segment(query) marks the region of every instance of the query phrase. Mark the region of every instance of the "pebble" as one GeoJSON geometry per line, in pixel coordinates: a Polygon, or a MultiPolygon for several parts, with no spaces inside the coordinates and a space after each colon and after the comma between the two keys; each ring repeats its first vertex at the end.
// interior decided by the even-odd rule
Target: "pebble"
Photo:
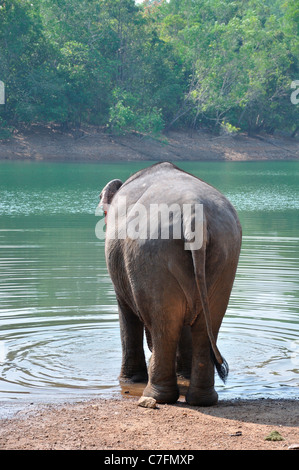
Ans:
{"type": "Polygon", "coordinates": [[[150,397],[146,397],[142,396],[139,400],[137,405],[146,408],[153,408],[153,409],[157,408],[156,405],[156,401],[154,398],[150,397]]]}
{"type": "Polygon", "coordinates": [[[288,449],[289,450],[299,450],[299,444],[293,444],[289,446],[288,449]]]}

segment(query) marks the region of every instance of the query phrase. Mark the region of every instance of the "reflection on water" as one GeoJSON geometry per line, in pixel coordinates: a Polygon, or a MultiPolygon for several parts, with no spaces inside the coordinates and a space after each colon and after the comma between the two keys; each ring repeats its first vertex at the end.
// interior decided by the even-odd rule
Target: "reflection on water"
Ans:
{"type": "MultiPolygon", "coordinates": [[[[118,381],[121,358],[118,318],[114,293],[106,268],[104,257],[104,243],[96,238],[94,230],[98,219],[94,214],[100,190],[112,178],[125,178],[148,163],[97,164],[13,163],[0,163],[0,399],[13,401],[28,397],[51,399],[55,397],[80,397],[122,392],[118,381]]],[[[244,235],[240,262],[230,304],[219,335],[219,346],[230,365],[230,374],[226,386],[216,379],[220,398],[298,397],[299,371],[299,337],[298,333],[299,313],[299,249],[298,188],[299,162],[224,163],[186,162],[179,165],[212,184],[228,196],[239,212],[244,235]]],[[[122,393],[136,393],[124,387],[122,393]]]]}

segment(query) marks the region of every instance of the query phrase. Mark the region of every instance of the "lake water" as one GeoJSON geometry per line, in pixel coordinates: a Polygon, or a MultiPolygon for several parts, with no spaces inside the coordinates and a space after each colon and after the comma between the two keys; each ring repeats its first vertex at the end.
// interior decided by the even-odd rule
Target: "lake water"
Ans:
{"type": "MultiPolygon", "coordinates": [[[[19,404],[23,401],[49,400],[111,396],[122,393],[118,381],[121,359],[121,350],[117,309],[113,288],[106,269],[104,254],[104,242],[95,237],[95,226],[99,219],[95,214],[100,189],[111,179],[118,178],[124,180],[137,170],[150,164],[146,162],[103,164],[0,162],[0,401],[19,404]]],[[[216,384],[220,399],[245,398],[299,398],[299,233],[298,200],[299,162],[181,162],[179,166],[217,187],[229,198],[238,211],[243,228],[243,244],[237,275],[228,309],[220,331],[218,345],[230,366],[230,373],[226,386],[216,377],[216,384]]]]}

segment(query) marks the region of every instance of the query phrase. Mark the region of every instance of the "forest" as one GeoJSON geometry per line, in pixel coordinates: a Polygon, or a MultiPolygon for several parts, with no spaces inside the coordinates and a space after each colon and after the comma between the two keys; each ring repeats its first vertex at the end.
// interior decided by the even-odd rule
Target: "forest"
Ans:
{"type": "Polygon", "coordinates": [[[135,132],[158,137],[170,129],[205,129],[217,134],[223,131],[230,133],[246,132],[250,135],[262,132],[272,134],[278,131],[294,137],[298,132],[298,106],[291,102],[292,82],[299,79],[299,0],[168,0],[135,2],[131,0],[0,0],[0,80],[5,84],[5,104],[0,105],[0,139],[8,138],[17,126],[36,123],[59,125],[62,130],[89,124],[116,134],[135,132]]]}

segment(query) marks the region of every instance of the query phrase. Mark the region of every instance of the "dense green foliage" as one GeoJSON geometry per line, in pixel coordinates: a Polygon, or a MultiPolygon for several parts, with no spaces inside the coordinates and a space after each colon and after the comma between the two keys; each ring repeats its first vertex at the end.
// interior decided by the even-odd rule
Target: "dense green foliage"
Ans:
{"type": "Polygon", "coordinates": [[[290,133],[296,131],[298,107],[290,102],[291,82],[299,78],[299,0],[175,0],[145,1],[137,6],[133,0],[0,0],[0,78],[5,84],[6,104],[0,106],[0,128],[5,133],[10,126],[16,126],[20,123],[49,122],[58,123],[65,127],[89,123],[104,127],[115,133],[135,131],[147,134],[158,134],[165,129],[178,127],[193,128],[204,127],[216,131],[234,132],[238,129],[249,132],[284,130],[290,133]]]}

